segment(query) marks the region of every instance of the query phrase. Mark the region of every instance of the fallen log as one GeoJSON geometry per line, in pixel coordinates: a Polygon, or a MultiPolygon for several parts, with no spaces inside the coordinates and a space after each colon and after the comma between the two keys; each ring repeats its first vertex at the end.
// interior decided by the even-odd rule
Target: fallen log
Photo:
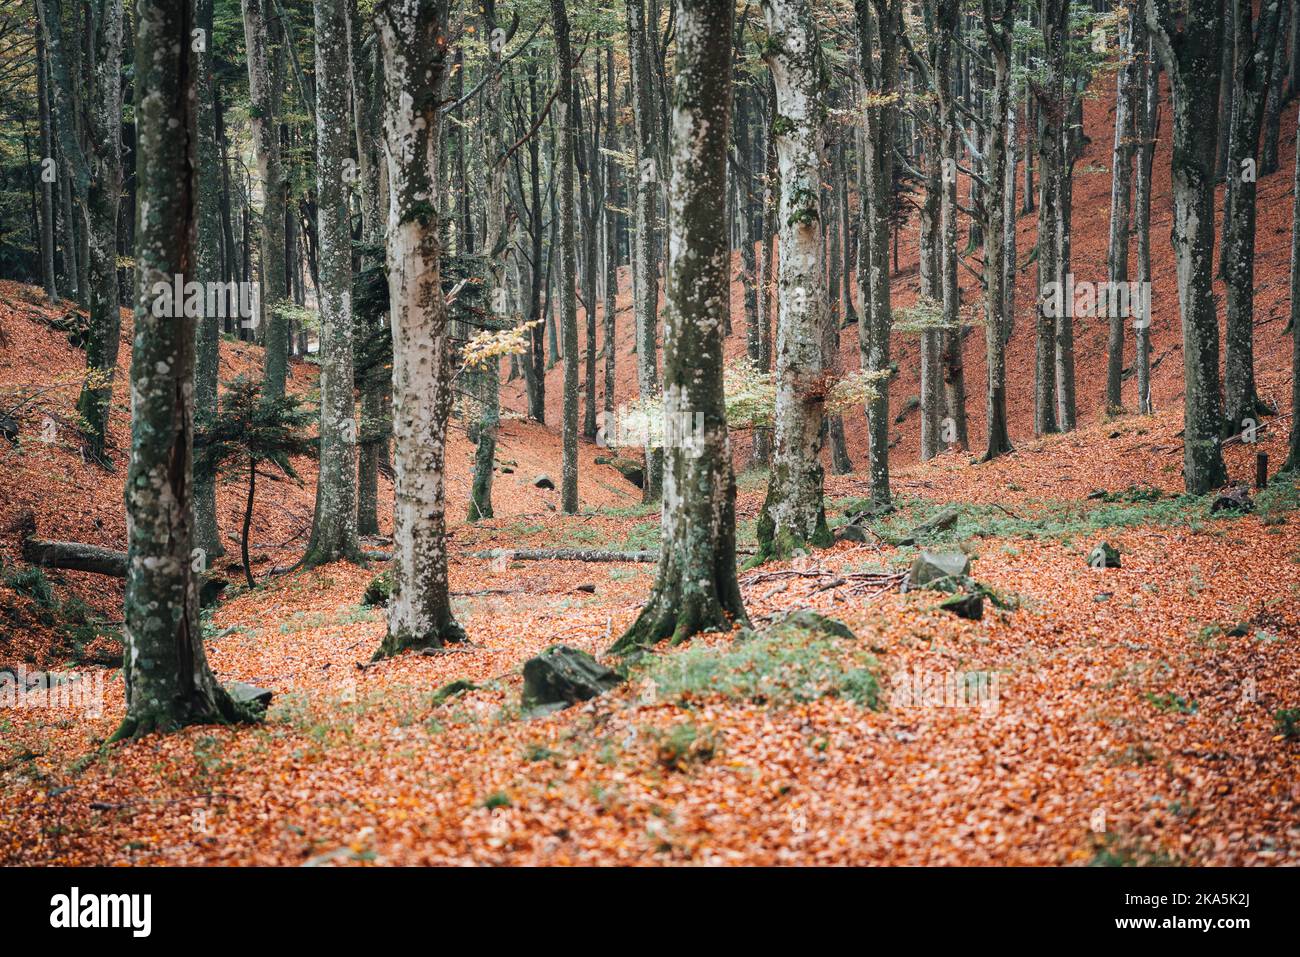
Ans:
{"type": "Polygon", "coordinates": [[[83,543],[41,539],[36,537],[35,515],[31,510],[24,510],[9,529],[17,532],[20,540],[22,558],[30,564],[45,567],[87,572],[118,578],[126,578],[127,557],[125,552],[83,543]]]}
{"type": "Polygon", "coordinates": [[[631,551],[627,552],[604,550],[565,549],[493,549],[472,553],[472,557],[487,559],[504,558],[508,560],[531,561],[542,561],[551,560],[562,561],[651,563],[659,561],[659,551],[631,551]]]}
{"type": "Polygon", "coordinates": [[[24,560],[30,564],[45,567],[87,572],[124,579],[127,572],[127,553],[82,543],[33,538],[23,539],[21,553],[24,560]]]}
{"type": "MultiPolygon", "coordinates": [[[[122,579],[127,578],[127,556],[125,552],[84,543],[35,538],[35,518],[31,511],[22,512],[10,528],[19,533],[22,559],[30,564],[41,567],[84,572],[122,579]]],[[[200,604],[205,607],[212,603],[227,585],[225,580],[213,576],[201,575],[198,580],[200,604]]]]}

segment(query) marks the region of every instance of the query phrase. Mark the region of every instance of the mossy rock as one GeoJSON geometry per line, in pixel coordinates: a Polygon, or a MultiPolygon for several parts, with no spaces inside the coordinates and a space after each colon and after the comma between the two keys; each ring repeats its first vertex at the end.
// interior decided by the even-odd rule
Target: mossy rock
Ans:
{"type": "Polygon", "coordinates": [[[525,712],[531,715],[548,713],[600,695],[624,682],[624,678],[598,662],[589,653],[563,645],[553,645],[523,664],[524,685],[522,693],[522,705],[525,712]]]}
{"type": "Polygon", "coordinates": [[[639,461],[628,458],[619,457],[611,460],[608,464],[615,469],[634,485],[639,488],[644,487],[644,467],[639,461]]]}
{"type": "Polygon", "coordinates": [[[379,607],[386,606],[391,596],[393,585],[392,577],[390,572],[383,572],[370,582],[363,596],[362,605],[366,607],[379,607]]]}
{"type": "Polygon", "coordinates": [[[1121,567],[1121,560],[1119,551],[1107,541],[1101,541],[1090,552],[1087,559],[1088,563],[1091,567],[1100,569],[1121,567]]]}
{"type": "Polygon", "coordinates": [[[820,614],[809,609],[797,609],[787,613],[770,626],[770,630],[777,631],[796,629],[810,633],[828,635],[848,640],[855,640],[856,636],[846,625],[835,619],[820,614]]]}
{"type": "Polygon", "coordinates": [[[922,550],[915,559],[909,571],[906,586],[908,591],[920,588],[926,588],[944,591],[950,591],[967,582],[970,570],[970,559],[965,553],[958,551],[941,552],[922,550]]]}

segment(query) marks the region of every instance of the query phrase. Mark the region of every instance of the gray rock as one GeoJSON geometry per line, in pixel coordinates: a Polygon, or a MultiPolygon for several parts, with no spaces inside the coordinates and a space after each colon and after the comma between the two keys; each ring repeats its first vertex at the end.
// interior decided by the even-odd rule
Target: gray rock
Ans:
{"type": "Polygon", "coordinates": [[[532,483],[535,488],[551,490],[555,489],[555,485],[549,476],[543,473],[537,476],[532,483]]]}
{"type": "Polygon", "coordinates": [[[526,712],[537,714],[560,709],[598,696],[624,682],[624,678],[602,665],[587,653],[564,645],[555,645],[546,649],[539,655],[526,661],[523,666],[524,685],[522,695],[522,705],[526,712]]]}
{"type": "Polygon", "coordinates": [[[856,636],[848,627],[841,622],[808,609],[795,609],[777,620],[771,626],[772,630],[795,629],[811,632],[825,634],[849,640],[855,640],[856,636]]]}
{"type": "Polygon", "coordinates": [[[969,557],[961,551],[939,552],[922,550],[915,559],[910,569],[906,583],[907,590],[930,587],[942,590],[960,583],[969,575],[970,567],[969,557]]]}
{"type": "Polygon", "coordinates": [[[838,529],[835,535],[837,540],[861,543],[865,543],[870,541],[870,534],[864,526],[857,524],[849,524],[838,529]]]}
{"type": "Polygon", "coordinates": [[[1121,568],[1120,552],[1108,542],[1103,541],[1097,544],[1090,552],[1087,560],[1089,565],[1094,568],[1121,568]]]}
{"type": "Polygon", "coordinates": [[[925,522],[915,527],[911,534],[913,538],[918,539],[942,531],[948,530],[955,526],[960,516],[960,511],[952,506],[942,510],[925,522]]]}
{"type": "Polygon", "coordinates": [[[249,706],[263,711],[271,704],[273,693],[269,690],[265,690],[244,682],[235,681],[223,686],[237,705],[249,706]]]}
{"type": "Polygon", "coordinates": [[[973,593],[947,599],[940,604],[941,609],[952,613],[962,618],[970,620],[981,620],[983,615],[983,594],[973,593]]]}

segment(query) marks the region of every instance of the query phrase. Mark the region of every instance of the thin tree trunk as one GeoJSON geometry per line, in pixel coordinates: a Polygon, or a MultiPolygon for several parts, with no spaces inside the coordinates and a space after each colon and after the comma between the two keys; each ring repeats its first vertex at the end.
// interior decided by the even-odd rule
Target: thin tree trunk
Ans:
{"type": "Polygon", "coordinates": [[[553,109],[556,123],[556,160],[558,221],[558,269],[559,305],[557,319],[563,339],[564,361],[564,386],[562,428],[561,507],[564,514],[576,514],[578,507],[578,362],[579,354],[575,296],[574,154],[572,58],[566,0],[550,0],[558,63],[558,92],[553,109]]]}
{"type": "Polygon", "coordinates": [[[283,304],[289,299],[288,276],[284,258],[287,191],[282,164],[277,105],[278,71],[273,68],[264,0],[242,0],[245,40],[249,79],[250,120],[255,157],[264,192],[262,217],[261,258],[262,287],[260,320],[265,348],[263,394],[271,399],[284,395],[289,340],[288,323],[282,312],[283,304]]]}
{"type": "Polygon", "coordinates": [[[308,567],[344,559],[355,562],[361,558],[357,537],[357,428],[355,418],[353,345],[351,229],[344,166],[351,159],[346,0],[314,0],[316,83],[317,260],[319,273],[320,341],[320,447],[316,501],[312,530],[304,562],[308,567]]]}

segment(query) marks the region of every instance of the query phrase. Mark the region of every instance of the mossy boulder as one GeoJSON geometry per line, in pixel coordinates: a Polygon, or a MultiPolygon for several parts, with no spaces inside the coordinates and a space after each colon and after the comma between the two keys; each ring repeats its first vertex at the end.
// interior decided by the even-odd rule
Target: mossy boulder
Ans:
{"type": "Polygon", "coordinates": [[[949,551],[943,552],[922,550],[913,561],[905,584],[908,591],[924,588],[946,591],[950,591],[963,584],[969,579],[970,559],[965,553],[958,551],[949,551]]]}
{"type": "Polygon", "coordinates": [[[820,614],[809,609],[795,609],[776,620],[769,628],[773,631],[795,629],[815,634],[827,635],[853,641],[856,637],[846,625],[835,619],[820,614]]]}
{"type": "Polygon", "coordinates": [[[387,605],[392,593],[393,583],[390,572],[383,572],[370,582],[363,596],[362,605],[368,607],[381,607],[387,605]]]}
{"type": "Polygon", "coordinates": [[[1121,567],[1121,560],[1119,551],[1107,541],[1101,541],[1089,553],[1087,560],[1091,567],[1100,569],[1121,567]]]}
{"type": "Polygon", "coordinates": [[[589,653],[563,645],[553,645],[523,664],[524,685],[522,693],[522,705],[525,712],[532,715],[549,713],[598,696],[624,682],[624,678],[598,662],[589,653]]]}

